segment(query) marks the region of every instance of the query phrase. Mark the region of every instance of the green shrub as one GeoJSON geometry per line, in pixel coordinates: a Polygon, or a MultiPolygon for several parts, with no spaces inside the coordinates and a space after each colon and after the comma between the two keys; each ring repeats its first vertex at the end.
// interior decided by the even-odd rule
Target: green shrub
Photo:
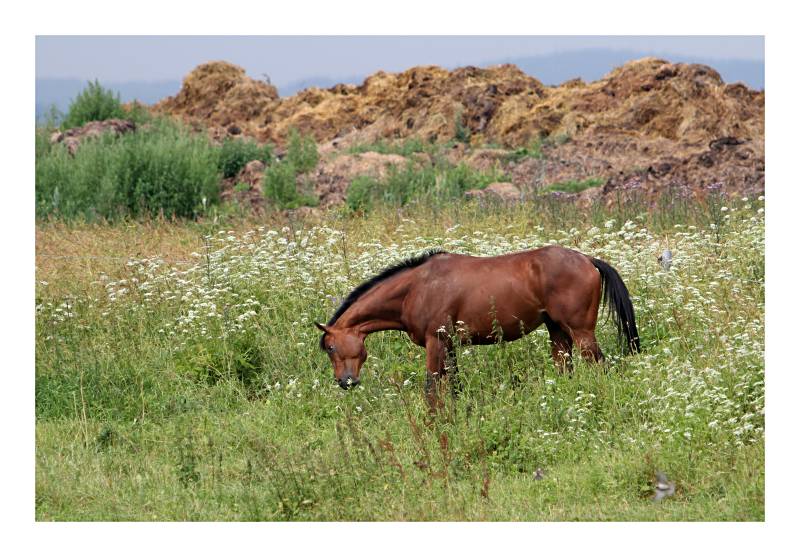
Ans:
{"type": "Polygon", "coordinates": [[[176,368],[179,373],[205,383],[212,384],[225,379],[236,379],[246,385],[250,384],[256,379],[258,372],[266,366],[263,352],[259,347],[252,334],[239,335],[227,340],[193,344],[185,350],[176,353],[176,368]]]}
{"type": "Polygon", "coordinates": [[[319,157],[314,139],[310,136],[302,136],[297,130],[291,129],[286,157],[283,161],[268,168],[264,176],[263,189],[265,197],[270,200],[280,209],[292,209],[305,205],[315,206],[319,201],[313,196],[298,190],[298,176],[316,167],[319,157]]]}
{"type": "Polygon", "coordinates": [[[264,175],[263,190],[265,197],[270,200],[280,209],[293,209],[302,206],[314,206],[319,202],[316,198],[308,194],[298,191],[297,184],[297,170],[291,162],[285,161],[274,164],[268,168],[264,175]]]}
{"type": "Polygon", "coordinates": [[[374,198],[373,191],[379,187],[379,182],[374,178],[367,176],[357,176],[352,181],[347,190],[346,202],[348,207],[353,211],[368,211],[372,209],[374,198]]]}
{"type": "Polygon", "coordinates": [[[259,160],[268,166],[272,159],[272,148],[268,145],[260,146],[254,141],[248,139],[230,138],[226,138],[223,142],[220,148],[219,161],[219,169],[224,178],[233,178],[241,171],[248,162],[255,160],[259,160]]]}
{"type": "Polygon", "coordinates": [[[80,216],[90,219],[100,217],[111,219],[125,216],[156,215],[162,213],[169,216],[193,217],[218,199],[219,175],[217,168],[218,152],[204,135],[191,134],[188,130],[166,121],[159,121],[144,129],[118,137],[109,134],[84,142],[72,157],[62,145],[48,146],[37,140],[36,168],[36,207],[38,216],[55,215],[70,218],[80,216]]]}
{"type": "Polygon", "coordinates": [[[67,129],[81,126],[90,121],[103,120],[111,118],[125,118],[126,114],[122,107],[118,93],[105,89],[96,81],[87,83],[87,85],[71,103],[67,114],[62,123],[62,128],[67,129]]]}
{"type": "Polygon", "coordinates": [[[301,136],[297,130],[291,129],[287,153],[286,160],[298,174],[307,172],[316,167],[319,158],[316,144],[312,136],[301,136]]]}

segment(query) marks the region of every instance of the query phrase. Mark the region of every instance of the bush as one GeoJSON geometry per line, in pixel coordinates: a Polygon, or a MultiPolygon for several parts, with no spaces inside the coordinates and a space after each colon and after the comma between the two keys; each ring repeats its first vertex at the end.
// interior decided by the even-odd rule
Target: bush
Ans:
{"type": "Polygon", "coordinates": [[[126,114],[122,107],[118,93],[104,89],[96,80],[89,83],[71,103],[67,114],[62,123],[62,128],[67,129],[81,126],[90,121],[105,120],[111,118],[124,118],[126,114]]]}
{"type": "Polygon", "coordinates": [[[370,211],[373,207],[375,194],[374,193],[379,187],[379,182],[374,178],[367,176],[357,176],[352,181],[347,190],[346,202],[348,207],[353,211],[370,211]]]}
{"type": "Polygon", "coordinates": [[[270,200],[280,209],[293,209],[302,206],[315,206],[318,202],[316,198],[312,196],[298,191],[297,184],[297,171],[293,164],[289,162],[282,162],[271,165],[264,174],[263,190],[265,197],[270,200]]]}
{"type": "Polygon", "coordinates": [[[255,160],[259,160],[268,166],[272,159],[272,148],[268,145],[260,146],[254,141],[248,139],[226,138],[221,145],[219,157],[219,169],[224,178],[233,178],[241,171],[248,162],[255,160]]]}
{"type": "Polygon", "coordinates": [[[298,176],[315,168],[319,157],[314,139],[310,136],[301,136],[297,130],[291,129],[287,153],[284,160],[269,167],[264,175],[263,188],[265,197],[273,202],[280,209],[292,209],[302,206],[315,206],[319,201],[313,196],[297,190],[298,176]]]}
{"type": "Polygon", "coordinates": [[[69,218],[80,216],[90,219],[100,217],[111,219],[126,216],[155,215],[162,213],[169,216],[194,217],[210,204],[217,203],[219,185],[218,152],[204,135],[191,134],[188,130],[166,121],[157,121],[147,128],[119,137],[108,134],[94,140],[85,141],[72,157],[62,145],[49,146],[37,139],[36,170],[36,204],[38,217],[53,214],[69,218]]]}
{"type": "Polygon", "coordinates": [[[316,167],[319,158],[316,144],[312,136],[301,136],[297,130],[291,129],[287,153],[286,160],[298,174],[308,172],[316,167]]]}

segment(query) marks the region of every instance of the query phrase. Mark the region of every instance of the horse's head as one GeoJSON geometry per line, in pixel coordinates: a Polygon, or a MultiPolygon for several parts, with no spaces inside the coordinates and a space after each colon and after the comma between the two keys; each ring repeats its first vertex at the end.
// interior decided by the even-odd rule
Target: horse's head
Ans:
{"type": "Polygon", "coordinates": [[[320,346],[329,356],[334,367],[334,378],[343,389],[358,385],[360,370],[367,356],[364,341],[366,334],[351,328],[344,328],[323,325],[315,322],[316,326],[323,332],[320,342],[320,346]]]}

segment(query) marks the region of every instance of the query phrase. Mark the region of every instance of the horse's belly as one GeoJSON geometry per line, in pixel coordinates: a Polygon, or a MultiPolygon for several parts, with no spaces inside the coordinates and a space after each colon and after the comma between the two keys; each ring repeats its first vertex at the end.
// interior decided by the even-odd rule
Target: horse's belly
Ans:
{"type": "Polygon", "coordinates": [[[499,340],[510,341],[516,340],[536,329],[543,323],[543,317],[540,308],[534,305],[528,305],[528,307],[515,307],[514,311],[496,311],[491,317],[475,316],[471,319],[467,316],[462,320],[464,324],[462,325],[464,336],[469,338],[473,344],[493,344],[499,340]]]}

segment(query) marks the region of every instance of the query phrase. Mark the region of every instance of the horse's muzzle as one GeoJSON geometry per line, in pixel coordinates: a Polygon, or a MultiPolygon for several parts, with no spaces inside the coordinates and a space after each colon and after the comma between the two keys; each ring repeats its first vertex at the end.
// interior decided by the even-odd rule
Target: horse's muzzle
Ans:
{"type": "Polygon", "coordinates": [[[353,376],[346,376],[341,379],[337,380],[338,383],[341,388],[346,390],[352,387],[357,386],[360,382],[360,380],[352,377],[353,376]]]}

